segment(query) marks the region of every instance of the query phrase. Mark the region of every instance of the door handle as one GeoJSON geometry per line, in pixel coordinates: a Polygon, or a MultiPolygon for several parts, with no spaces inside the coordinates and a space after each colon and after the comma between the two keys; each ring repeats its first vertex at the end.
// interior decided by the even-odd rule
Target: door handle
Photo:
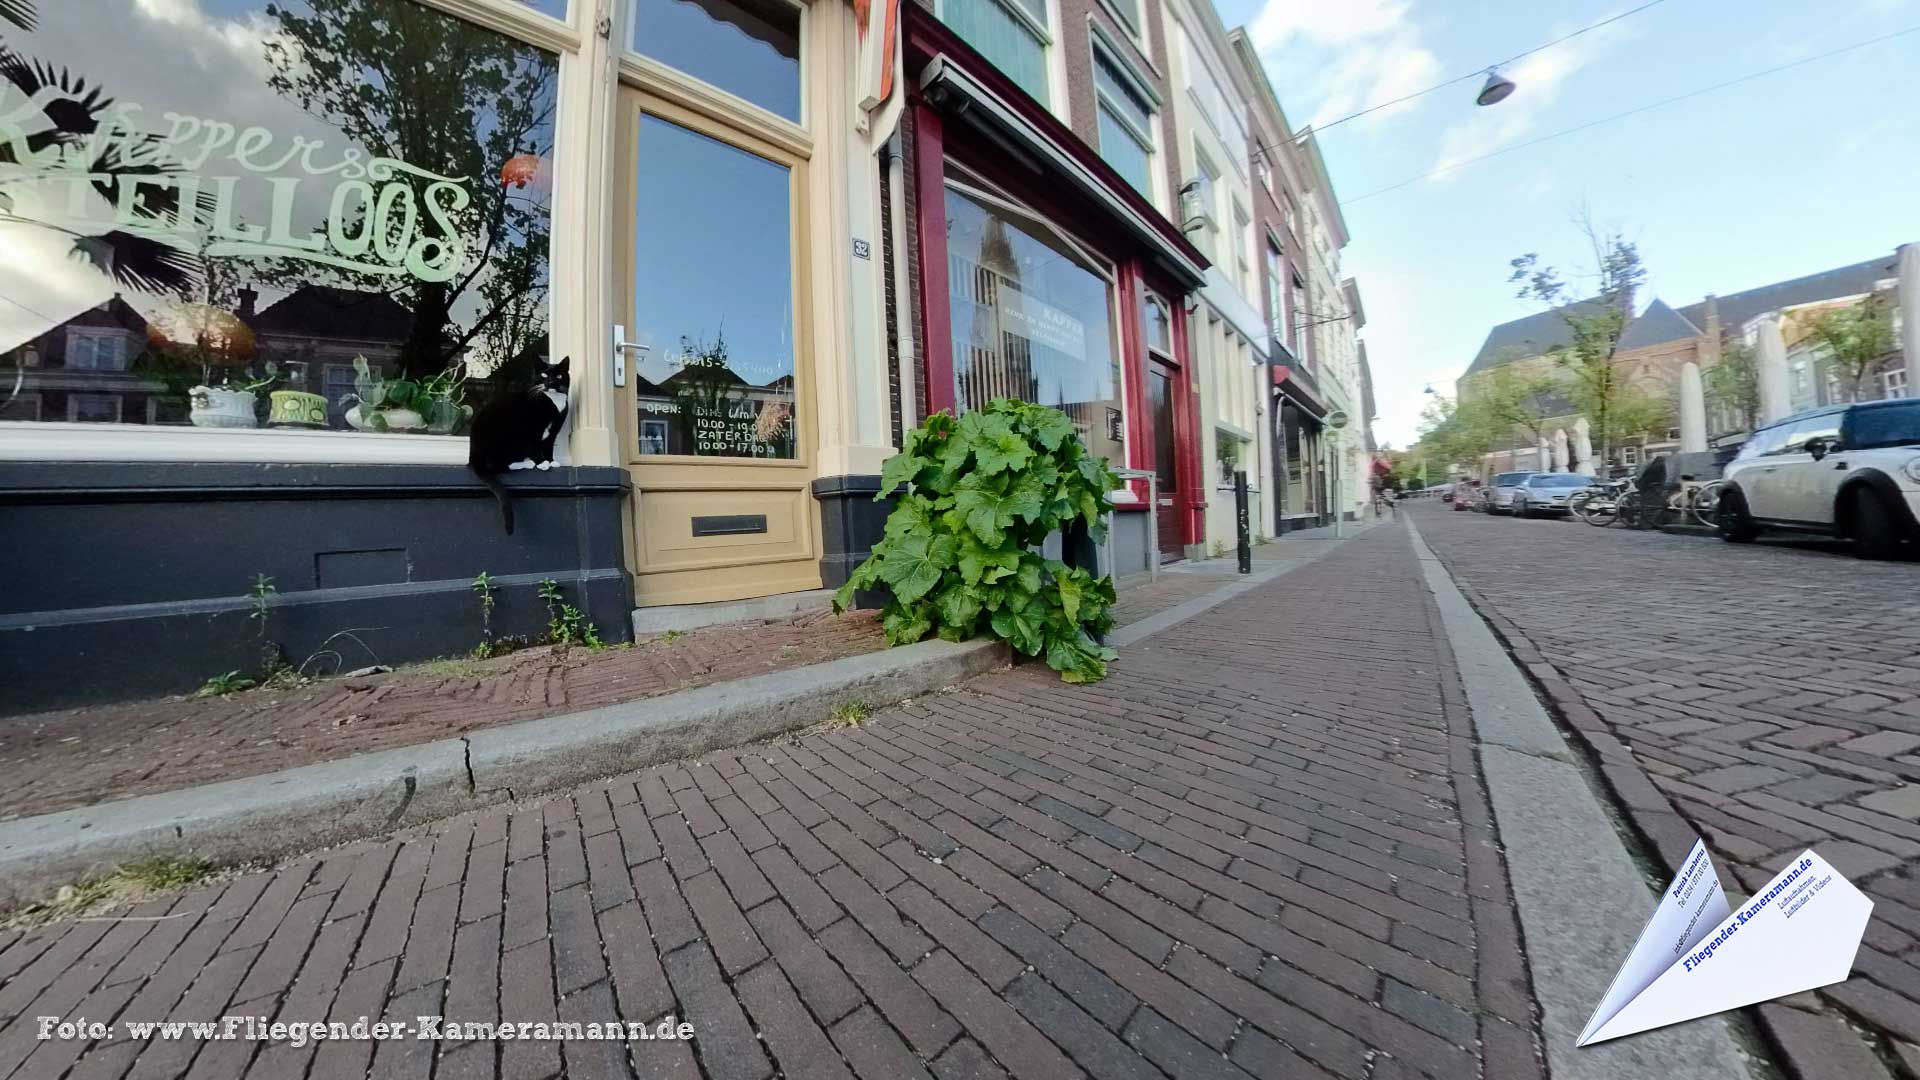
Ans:
{"type": "Polygon", "coordinates": [[[626,341],[626,328],[621,324],[615,324],[612,329],[612,346],[613,382],[616,387],[624,387],[626,383],[626,351],[632,350],[642,354],[650,352],[651,345],[626,341]]]}

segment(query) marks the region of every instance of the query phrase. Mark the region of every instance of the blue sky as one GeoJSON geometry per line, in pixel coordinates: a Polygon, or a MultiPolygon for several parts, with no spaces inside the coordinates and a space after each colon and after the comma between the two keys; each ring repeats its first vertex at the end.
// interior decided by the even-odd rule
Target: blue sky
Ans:
{"type": "MultiPolygon", "coordinates": [[[[1507,72],[1521,88],[1498,107],[1473,106],[1476,79],[1326,131],[1321,143],[1353,237],[1343,268],[1358,279],[1369,318],[1365,337],[1380,405],[1375,435],[1400,447],[1413,440],[1427,384],[1449,391],[1492,325],[1538,309],[1511,296],[1507,260],[1531,250],[1558,264],[1579,264],[1584,242],[1572,220],[1582,206],[1638,243],[1649,270],[1648,292],[1677,305],[1875,257],[1920,236],[1920,32],[1466,166],[1376,197],[1363,197],[1447,163],[1771,67],[1920,24],[1920,0],[1669,0],[1522,61],[1507,72]]],[[[1468,72],[1636,6],[1643,0],[1475,0],[1216,0],[1226,25],[1248,25],[1293,125],[1325,121],[1468,72]]]]}

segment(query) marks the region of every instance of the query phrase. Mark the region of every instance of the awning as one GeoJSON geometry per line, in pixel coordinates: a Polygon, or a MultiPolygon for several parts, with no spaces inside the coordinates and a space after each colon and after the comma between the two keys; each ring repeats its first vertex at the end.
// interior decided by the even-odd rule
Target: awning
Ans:
{"type": "Polygon", "coordinates": [[[1282,364],[1270,365],[1276,395],[1294,403],[1317,419],[1323,419],[1329,412],[1328,406],[1320,399],[1318,389],[1304,372],[1282,364]]]}
{"type": "Polygon", "coordinates": [[[1204,286],[1206,260],[1155,211],[1102,162],[1088,163],[1065,148],[1058,137],[1011,105],[947,51],[933,56],[922,71],[920,85],[924,94],[951,122],[968,124],[989,138],[1033,158],[1088,200],[1102,207],[1136,240],[1153,253],[1154,260],[1188,290],[1204,286]]]}

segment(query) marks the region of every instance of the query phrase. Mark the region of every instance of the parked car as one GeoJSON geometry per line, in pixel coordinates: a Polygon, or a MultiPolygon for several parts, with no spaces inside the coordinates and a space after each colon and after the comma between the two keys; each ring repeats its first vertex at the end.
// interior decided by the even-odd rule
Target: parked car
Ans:
{"type": "Polygon", "coordinates": [[[1876,558],[1894,557],[1906,542],[1920,539],[1920,399],[1896,399],[1819,408],[1800,413],[1754,432],[1727,467],[1717,513],[1717,526],[1724,540],[1742,544],[1769,530],[1829,535],[1851,540],[1861,554],[1876,558]]]}
{"type": "Polygon", "coordinates": [[[1481,492],[1478,483],[1464,481],[1455,485],[1454,497],[1451,501],[1453,510],[1458,511],[1478,510],[1481,492]]]}
{"type": "Polygon", "coordinates": [[[1491,514],[1503,514],[1512,512],[1513,499],[1528,478],[1539,474],[1529,471],[1496,473],[1486,488],[1485,511],[1491,514]]]}
{"type": "Polygon", "coordinates": [[[1595,485],[1592,477],[1571,473],[1532,474],[1517,488],[1510,505],[1515,516],[1526,518],[1563,515],[1569,513],[1568,501],[1573,494],[1595,485]]]}

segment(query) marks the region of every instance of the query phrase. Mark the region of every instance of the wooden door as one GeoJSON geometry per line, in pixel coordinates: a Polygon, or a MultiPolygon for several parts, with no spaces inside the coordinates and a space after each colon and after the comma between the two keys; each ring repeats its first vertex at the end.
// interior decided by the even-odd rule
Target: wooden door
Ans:
{"type": "Polygon", "coordinates": [[[1174,380],[1179,376],[1176,370],[1156,360],[1150,366],[1150,405],[1152,409],[1157,498],[1157,541],[1161,563],[1177,561],[1184,557],[1176,450],[1174,380]]]}
{"type": "Polygon", "coordinates": [[[629,339],[646,349],[630,351],[621,436],[634,489],[632,558],[636,600],[641,606],[739,599],[819,588],[819,517],[809,490],[816,434],[807,327],[805,160],[785,149],[634,89],[620,94],[625,180],[620,186],[624,324],[629,339]]]}

